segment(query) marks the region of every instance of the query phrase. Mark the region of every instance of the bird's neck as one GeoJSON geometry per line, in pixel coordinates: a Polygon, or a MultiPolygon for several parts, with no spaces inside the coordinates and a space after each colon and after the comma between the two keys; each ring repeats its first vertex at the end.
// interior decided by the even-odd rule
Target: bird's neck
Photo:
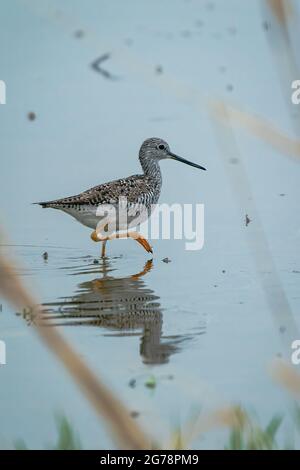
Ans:
{"type": "Polygon", "coordinates": [[[145,175],[150,177],[160,182],[161,184],[162,178],[161,172],[158,160],[151,158],[148,157],[140,153],[139,158],[140,162],[145,175]]]}

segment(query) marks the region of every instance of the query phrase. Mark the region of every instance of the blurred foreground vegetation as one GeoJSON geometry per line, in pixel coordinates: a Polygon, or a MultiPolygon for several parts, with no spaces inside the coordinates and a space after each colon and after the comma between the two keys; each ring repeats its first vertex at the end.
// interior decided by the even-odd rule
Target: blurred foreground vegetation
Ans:
{"type": "MultiPolygon", "coordinates": [[[[274,415],[266,426],[261,426],[257,418],[241,407],[236,407],[235,410],[237,420],[235,425],[230,429],[228,440],[224,445],[224,450],[295,450],[300,448],[300,405],[295,405],[292,414],[292,426],[289,435],[285,442],[278,442],[285,437],[278,438],[278,433],[282,426],[283,416],[279,415],[274,415]]],[[[45,449],[56,450],[80,450],[83,448],[78,434],[73,428],[71,424],[66,417],[61,415],[56,418],[57,436],[56,441],[53,445],[44,447],[45,449]]],[[[171,443],[168,449],[182,450],[190,448],[187,442],[187,434],[180,426],[177,430],[172,430],[172,438],[171,443]]],[[[18,439],[15,443],[15,450],[30,450],[26,442],[22,439],[18,439]]]]}

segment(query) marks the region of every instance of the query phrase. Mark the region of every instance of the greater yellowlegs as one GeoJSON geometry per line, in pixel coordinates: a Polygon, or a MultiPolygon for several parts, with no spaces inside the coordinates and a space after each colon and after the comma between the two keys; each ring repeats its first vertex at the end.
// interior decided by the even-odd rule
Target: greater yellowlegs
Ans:
{"type": "Polygon", "coordinates": [[[171,152],[168,143],[159,138],[149,138],[143,142],[139,152],[139,158],[143,171],[143,175],[135,175],[122,179],[116,180],[96,186],[77,195],[55,200],[44,202],[37,202],[44,208],[52,208],[61,210],[72,216],[82,224],[93,229],[91,236],[92,240],[97,242],[102,241],[102,256],[105,256],[105,246],[107,241],[117,238],[132,238],[142,245],[146,251],[152,253],[152,249],[148,241],[140,234],[135,231],[129,231],[130,221],[125,227],[118,223],[115,232],[108,235],[103,234],[103,226],[101,226],[101,220],[105,220],[105,225],[107,228],[107,219],[104,214],[108,205],[116,206],[122,198],[126,198],[128,206],[143,205],[149,216],[153,205],[157,204],[160,194],[162,183],[162,179],[159,161],[165,159],[171,159],[179,161],[199,169],[206,170],[203,166],[193,163],[178,156],[171,152]],[[126,232],[120,233],[121,230],[126,232]]]}

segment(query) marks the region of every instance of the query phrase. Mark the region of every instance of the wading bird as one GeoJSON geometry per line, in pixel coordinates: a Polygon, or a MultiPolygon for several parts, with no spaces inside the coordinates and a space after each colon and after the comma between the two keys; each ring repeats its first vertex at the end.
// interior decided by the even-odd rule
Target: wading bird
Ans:
{"type": "Polygon", "coordinates": [[[102,257],[104,257],[106,242],[116,238],[132,238],[142,245],[146,251],[152,253],[152,249],[149,243],[142,235],[135,231],[130,231],[129,228],[138,226],[135,222],[137,213],[142,205],[147,214],[146,219],[150,216],[153,205],[157,204],[160,194],[162,183],[162,177],[159,162],[165,159],[172,159],[200,169],[205,170],[205,168],[182,158],[171,152],[168,143],[159,138],[149,138],[143,142],[139,152],[139,158],[144,174],[130,176],[126,178],[116,180],[96,186],[77,195],[51,201],[35,203],[45,208],[52,208],[61,210],[72,216],[82,224],[93,229],[91,236],[92,240],[96,242],[102,241],[102,257]],[[118,211],[119,201],[124,198],[126,199],[128,216],[125,224],[121,222],[118,211]],[[114,233],[108,233],[107,227],[111,223],[115,228],[114,233]],[[111,212],[108,207],[116,208],[111,212]],[[113,214],[108,217],[108,213],[113,214]]]}

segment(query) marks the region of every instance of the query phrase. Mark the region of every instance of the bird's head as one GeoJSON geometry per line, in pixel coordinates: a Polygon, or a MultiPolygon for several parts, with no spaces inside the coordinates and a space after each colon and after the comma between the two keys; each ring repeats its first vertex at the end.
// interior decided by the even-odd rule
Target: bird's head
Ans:
{"type": "Polygon", "coordinates": [[[145,140],[142,145],[140,149],[139,155],[141,160],[150,159],[159,161],[165,159],[171,159],[176,160],[199,169],[206,170],[204,167],[197,164],[189,161],[172,153],[169,146],[167,142],[160,138],[153,137],[145,140]]]}

